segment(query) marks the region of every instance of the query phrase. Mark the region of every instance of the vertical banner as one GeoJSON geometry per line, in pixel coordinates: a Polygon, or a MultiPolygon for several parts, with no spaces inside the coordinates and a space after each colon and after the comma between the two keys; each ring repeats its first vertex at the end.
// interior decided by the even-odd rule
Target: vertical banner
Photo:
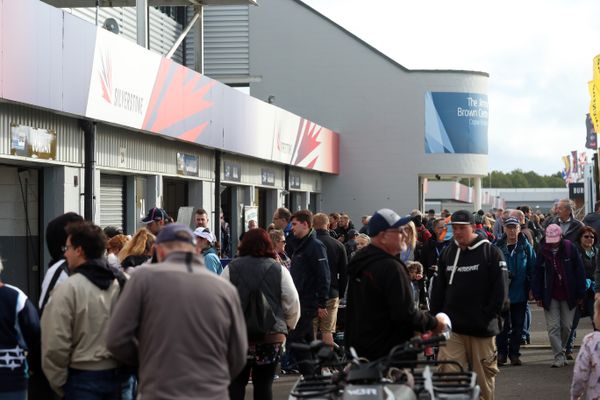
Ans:
{"type": "Polygon", "coordinates": [[[577,174],[579,169],[578,164],[578,154],[576,150],[571,152],[572,162],[572,167],[571,171],[573,174],[577,174]]]}
{"type": "Polygon", "coordinates": [[[595,150],[598,148],[597,143],[597,135],[589,113],[586,116],[586,142],[585,146],[586,148],[595,150]]]}

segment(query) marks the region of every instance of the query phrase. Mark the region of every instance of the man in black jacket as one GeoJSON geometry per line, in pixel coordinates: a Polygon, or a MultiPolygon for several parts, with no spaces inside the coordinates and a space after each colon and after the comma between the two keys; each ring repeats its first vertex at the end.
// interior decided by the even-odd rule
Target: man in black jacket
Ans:
{"type": "Polygon", "coordinates": [[[398,256],[402,250],[406,248],[406,239],[402,227],[410,222],[410,217],[401,218],[391,209],[382,209],[374,213],[369,222],[369,233],[371,237],[371,244],[355,254],[348,266],[349,277],[347,297],[345,341],[347,348],[354,347],[359,356],[372,360],[385,356],[394,347],[411,339],[415,331],[424,332],[428,330],[442,331],[445,325],[441,317],[438,319],[415,308],[413,301],[413,294],[406,266],[400,260],[398,256]]]}
{"type": "Polygon", "coordinates": [[[320,329],[322,336],[322,340],[330,346],[334,346],[333,335],[336,326],[339,303],[340,298],[344,296],[347,279],[347,256],[345,247],[342,243],[330,236],[328,229],[328,215],[321,213],[317,213],[313,219],[313,225],[316,232],[316,237],[326,246],[327,257],[330,273],[330,279],[329,298],[327,302],[327,316],[323,318],[316,317],[314,323],[315,327],[320,329]]]}
{"type": "MultiPolygon", "coordinates": [[[[295,343],[308,343],[314,339],[313,326],[312,322],[315,317],[323,318],[327,317],[327,301],[329,297],[330,279],[330,274],[325,245],[316,238],[316,232],[312,229],[313,215],[309,210],[299,210],[291,216],[292,231],[296,241],[293,254],[291,256],[290,272],[299,295],[301,308],[301,317],[295,328],[288,337],[288,344],[295,343]]],[[[293,349],[291,351],[297,362],[299,371],[304,375],[311,375],[314,367],[309,364],[310,354],[306,352],[293,349]]]]}
{"type": "MultiPolygon", "coordinates": [[[[434,279],[430,305],[432,313],[443,312],[448,314],[453,326],[453,331],[446,345],[440,348],[438,360],[456,360],[465,368],[470,365],[477,376],[477,382],[481,389],[481,398],[489,400],[494,398],[495,376],[498,372],[495,337],[499,332],[499,316],[508,303],[507,297],[508,279],[507,267],[501,252],[486,239],[479,236],[474,229],[474,222],[472,213],[466,210],[460,210],[451,215],[451,221],[453,232],[453,243],[444,249],[438,261],[438,277],[434,279]]],[[[441,368],[445,371],[453,371],[459,368],[445,363],[441,368]]]]}

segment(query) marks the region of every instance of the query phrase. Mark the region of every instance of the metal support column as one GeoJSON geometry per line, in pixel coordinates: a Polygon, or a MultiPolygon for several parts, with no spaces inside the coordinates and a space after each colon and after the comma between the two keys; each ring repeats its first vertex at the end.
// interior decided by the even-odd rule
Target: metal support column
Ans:
{"type": "Polygon", "coordinates": [[[284,180],[284,188],[285,192],[284,201],[284,207],[289,209],[290,203],[290,167],[289,165],[285,165],[284,180]]]}
{"type": "Polygon", "coordinates": [[[472,195],[474,196],[473,200],[474,206],[474,211],[479,211],[482,207],[482,177],[478,176],[474,178],[474,192],[476,192],[472,195]]]}
{"type": "Polygon", "coordinates": [[[137,44],[145,48],[149,48],[149,31],[148,27],[149,21],[148,0],[136,0],[136,15],[137,37],[137,44]]]}
{"type": "Polygon", "coordinates": [[[89,221],[94,221],[95,207],[96,195],[95,197],[96,153],[96,121],[81,120],[80,125],[84,132],[84,156],[85,160],[84,167],[84,218],[89,221]]]}

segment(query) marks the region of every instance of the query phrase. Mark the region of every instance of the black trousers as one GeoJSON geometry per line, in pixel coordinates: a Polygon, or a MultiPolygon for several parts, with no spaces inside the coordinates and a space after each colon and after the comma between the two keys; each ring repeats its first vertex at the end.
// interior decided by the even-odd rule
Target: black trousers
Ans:
{"type": "Polygon", "coordinates": [[[273,363],[261,365],[256,365],[253,361],[249,361],[239,375],[233,379],[229,387],[229,392],[230,400],[243,400],[245,396],[245,390],[249,380],[250,373],[252,373],[253,394],[253,398],[256,399],[272,400],[272,385],[277,363],[273,363]]]}
{"type": "Polygon", "coordinates": [[[307,376],[313,375],[315,372],[315,365],[311,364],[312,359],[312,355],[307,351],[298,350],[293,348],[292,343],[298,343],[309,344],[314,340],[313,321],[317,314],[317,310],[305,309],[301,309],[301,316],[295,329],[289,334],[286,348],[291,352],[297,363],[298,369],[301,374],[307,376]]]}

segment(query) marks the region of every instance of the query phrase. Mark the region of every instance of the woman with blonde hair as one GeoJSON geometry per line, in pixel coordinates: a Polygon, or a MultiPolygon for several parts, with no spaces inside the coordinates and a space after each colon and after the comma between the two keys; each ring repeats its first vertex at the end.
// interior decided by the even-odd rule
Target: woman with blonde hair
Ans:
{"type": "Polygon", "coordinates": [[[145,228],[140,228],[132,238],[124,246],[118,254],[118,259],[123,270],[126,270],[140,265],[146,262],[152,257],[152,253],[155,237],[152,233],[145,228]]]}

